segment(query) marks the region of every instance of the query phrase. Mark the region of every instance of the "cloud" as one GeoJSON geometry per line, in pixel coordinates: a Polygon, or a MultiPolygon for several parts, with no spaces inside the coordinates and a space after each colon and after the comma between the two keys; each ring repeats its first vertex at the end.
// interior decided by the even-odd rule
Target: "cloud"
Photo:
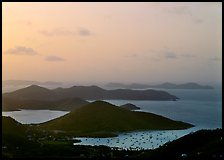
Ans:
{"type": "Polygon", "coordinates": [[[165,12],[166,10],[166,12],[180,15],[192,15],[191,10],[190,11],[189,7],[185,6],[171,6],[173,7],[166,8],[165,12]]]}
{"type": "Polygon", "coordinates": [[[9,49],[4,52],[5,54],[18,55],[37,55],[38,53],[31,48],[26,47],[22,46],[17,46],[13,48],[11,48],[9,49]]]}
{"type": "Polygon", "coordinates": [[[78,32],[80,36],[87,36],[91,35],[90,31],[88,29],[82,28],[81,29],[80,28],[78,32]]]}
{"type": "Polygon", "coordinates": [[[54,61],[52,62],[59,61],[64,61],[66,60],[62,58],[57,56],[51,55],[52,56],[48,56],[44,59],[47,61],[54,61]]]}
{"type": "Polygon", "coordinates": [[[194,19],[194,22],[198,24],[200,24],[204,22],[204,20],[199,18],[198,19],[194,19]]]}
{"type": "Polygon", "coordinates": [[[27,26],[31,26],[32,24],[32,22],[28,20],[19,20],[18,22],[17,20],[18,24],[26,25],[27,26]]]}
{"type": "Polygon", "coordinates": [[[218,61],[222,60],[218,57],[213,57],[209,59],[212,61],[218,61]]]}
{"type": "Polygon", "coordinates": [[[186,58],[190,58],[195,57],[195,55],[189,54],[182,54],[179,56],[186,58]]]}
{"type": "Polygon", "coordinates": [[[56,36],[90,36],[91,34],[91,33],[88,29],[84,28],[81,28],[76,31],[74,31],[62,28],[56,28],[58,29],[54,29],[50,31],[48,30],[40,30],[39,33],[41,33],[43,35],[51,37],[56,36]]]}
{"type": "Polygon", "coordinates": [[[72,36],[76,35],[76,32],[64,29],[65,28],[59,28],[55,29],[51,31],[45,30],[41,30],[40,33],[46,36],[72,36]]]}
{"type": "Polygon", "coordinates": [[[104,15],[104,20],[106,21],[110,21],[112,18],[112,16],[108,14],[106,15],[104,15]]]}
{"type": "Polygon", "coordinates": [[[170,59],[176,59],[177,57],[177,55],[173,52],[165,52],[165,58],[170,59]]]}
{"type": "Polygon", "coordinates": [[[135,54],[129,54],[124,56],[126,58],[135,58],[139,55],[135,54]]]}
{"type": "Polygon", "coordinates": [[[161,60],[161,59],[157,57],[153,57],[152,59],[151,57],[151,60],[157,62],[161,60]]]}
{"type": "Polygon", "coordinates": [[[197,17],[194,16],[199,14],[192,8],[188,5],[184,4],[182,5],[177,6],[175,5],[170,5],[170,7],[166,7],[168,6],[164,7],[164,5],[161,9],[167,13],[174,14],[180,16],[187,16],[191,18],[192,22],[197,23],[195,24],[200,24],[204,22],[205,21],[201,18],[197,17]]]}

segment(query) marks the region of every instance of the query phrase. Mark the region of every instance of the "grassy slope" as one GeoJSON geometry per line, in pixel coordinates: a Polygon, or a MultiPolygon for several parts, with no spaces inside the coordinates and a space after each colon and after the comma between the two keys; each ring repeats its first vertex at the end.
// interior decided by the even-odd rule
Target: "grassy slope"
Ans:
{"type": "Polygon", "coordinates": [[[137,112],[130,111],[113,105],[106,102],[101,101],[97,101],[90,104],[81,107],[75,110],[64,116],[48,122],[43,123],[38,127],[50,130],[55,130],[74,131],[79,132],[80,136],[86,133],[101,132],[121,132],[139,130],[152,130],[175,129],[183,129],[188,128],[193,126],[186,123],[174,121],[164,117],[149,113],[137,112]]]}

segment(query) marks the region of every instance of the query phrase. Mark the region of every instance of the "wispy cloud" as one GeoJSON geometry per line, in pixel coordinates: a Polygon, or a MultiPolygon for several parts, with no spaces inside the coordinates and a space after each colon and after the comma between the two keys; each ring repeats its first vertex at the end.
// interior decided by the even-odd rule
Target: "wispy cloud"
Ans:
{"type": "Polygon", "coordinates": [[[80,28],[78,32],[80,36],[90,36],[91,34],[91,33],[88,29],[84,28],[80,28]]]}
{"type": "Polygon", "coordinates": [[[22,46],[17,46],[13,48],[10,48],[4,52],[5,54],[18,55],[31,55],[31,56],[39,54],[37,52],[31,48],[26,47],[22,46]]]}
{"type": "Polygon", "coordinates": [[[18,20],[18,22],[17,20],[18,24],[26,25],[27,26],[31,26],[32,24],[32,22],[28,20],[18,20]]]}
{"type": "Polygon", "coordinates": [[[154,55],[156,55],[152,60],[158,61],[165,58],[166,59],[187,59],[196,57],[196,55],[189,53],[184,53],[180,51],[174,50],[170,48],[165,46],[166,47],[164,47],[160,49],[150,49],[150,51],[148,51],[154,55]]]}
{"type": "Polygon", "coordinates": [[[62,28],[56,28],[58,29],[54,29],[50,31],[48,30],[41,30],[40,33],[46,36],[72,36],[76,35],[76,32],[62,28]]]}
{"type": "Polygon", "coordinates": [[[173,52],[165,52],[164,56],[165,54],[165,58],[170,59],[174,59],[178,58],[176,54],[173,52]]]}
{"type": "Polygon", "coordinates": [[[191,54],[180,54],[181,57],[186,58],[192,58],[196,56],[192,54],[191,54]]]}
{"type": "Polygon", "coordinates": [[[151,60],[157,62],[161,60],[160,58],[156,57],[152,57],[151,60]]]}
{"type": "Polygon", "coordinates": [[[204,22],[204,20],[199,18],[198,19],[194,19],[194,22],[198,24],[200,24],[204,22]]]}
{"type": "Polygon", "coordinates": [[[165,9],[165,11],[169,13],[181,15],[192,15],[190,8],[186,6],[172,6],[165,9]]]}
{"type": "Polygon", "coordinates": [[[195,24],[200,24],[204,22],[204,20],[203,19],[199,17],[195,17],[196,15],[194,9],[193,9],[188,5],[184,4],[182,5],[171,5],[167,7],[167,5],[165,6],[161,6],[161,8],[164,12],[175,15],[180,16],[187,16],[191,18],[192,22],[197,23],[195,24]]]}
{"type": "Polygon", "coordinates": [[[218,61],[222,60],[218,57],[213,57],[209,59],[212,61],[218,61]]]}
{"type": "Polygon", "coordinates": [[[66,60],[62,58],[57,56],[51,55],[52,56],[48,56],[44,59],[47,61],[54,61],[52,62],[59,61],[64,61],[66,60]]]}
{"type": "Polygon", "coordinates": [[[129,55],[124,55],[125,58],[135,58],[139,55],[135,54],[127,54],[129,55]]]}
{"type": "Polygon", "coordinates": [[[89,30],[85,28],[80,28],[76,31],[70,30],[63,28],[55,28],[57,29],[49,30],[40,30],[39,33],[41,33],[43,35],[51,37],[56,36],[90,36],[91,34],[90,30],[89,30]]]}

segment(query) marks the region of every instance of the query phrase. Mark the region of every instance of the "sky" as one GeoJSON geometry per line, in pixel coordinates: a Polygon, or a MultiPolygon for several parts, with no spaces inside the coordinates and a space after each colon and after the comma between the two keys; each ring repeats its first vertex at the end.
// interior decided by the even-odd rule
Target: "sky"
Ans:
{"type": "Polygon", "coordinates": [[[171,82],[175,83],[194,82],[206,84],[222,82],[222,3],[213,3],[209,2],[201,3],[154,3],[150,2],[142,3],[136,3],[132,2],[128,3],[94,3],[60,2],[53,3],[41,2],[3,2],[2,5],[2,73],[3,80],[24,80],[47,81],[91,83],[106,83],[110,82],[133,83],[150,83],[171,82]]]}

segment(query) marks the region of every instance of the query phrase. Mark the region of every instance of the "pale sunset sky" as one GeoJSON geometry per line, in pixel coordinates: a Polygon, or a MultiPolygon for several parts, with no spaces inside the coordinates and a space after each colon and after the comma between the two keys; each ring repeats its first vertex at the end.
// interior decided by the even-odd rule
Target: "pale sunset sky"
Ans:
{"type": "Polygon", "coordinates": [[[19,80],[52,81],[64,82],[103,83],[111,82],[132,83],[171,82],[175,83],[190,82],[198,82],[203,84],[216,83],[221,83],[222,78],[222,3],[74,3],[15,3],[3,2],[2,5],[2,31],[3,35],[2,40],[2,72],[3,80],[19,80]]]}

